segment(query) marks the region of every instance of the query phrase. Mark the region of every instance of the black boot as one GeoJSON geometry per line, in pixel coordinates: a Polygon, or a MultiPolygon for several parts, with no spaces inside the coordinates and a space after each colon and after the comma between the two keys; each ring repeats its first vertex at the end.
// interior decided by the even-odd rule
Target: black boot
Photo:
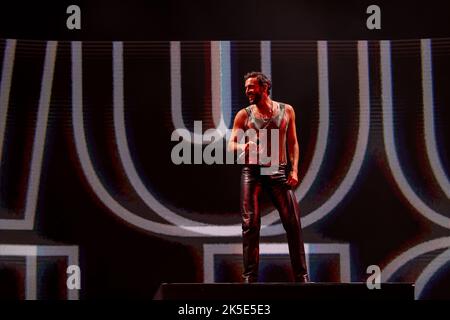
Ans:
{"type": "Polygon", "coordinates": [[[297,276],[295,278],[295,282],[302,283],[310,283],[308,274],[303,274],[305,275],[297,276]]]}
{"type": "Polygon", "coordinates": [[[253,277],[243,277],[243,283],[250,284],[248,283],[253,283],[257,282],[257,279],[253,277]]]}

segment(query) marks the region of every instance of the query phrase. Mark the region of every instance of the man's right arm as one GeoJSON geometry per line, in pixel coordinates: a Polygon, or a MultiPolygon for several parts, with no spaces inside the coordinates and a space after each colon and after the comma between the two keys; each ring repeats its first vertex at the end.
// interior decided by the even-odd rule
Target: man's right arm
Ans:
{"type": "Polygon", "coordinates": [[[241,152],[245,150],[246,146],[246,144],[244,144],[238,143],[238,133],[240,130],[244,131],[245,129],[245,123],[248,117],[247,113],[245,109],[241,109],[236,115],[234,121],[232,132],[229,140],[228,147],[228,151],[230,152],[234,152],[236,151],[241,152]]]}

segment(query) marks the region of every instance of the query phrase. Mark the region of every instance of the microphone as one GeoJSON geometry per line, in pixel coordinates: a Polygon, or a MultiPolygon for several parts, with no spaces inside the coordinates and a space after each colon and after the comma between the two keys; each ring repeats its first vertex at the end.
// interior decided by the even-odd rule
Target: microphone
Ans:
{"type": "MultiPolygon", "coordinates": [[[[246,151],[243,151],[238,157],[238,161],[242,159],[246,155],[246,151]]],[[[252,162],[252,158],[249,158],[249,164],[257,164],[257,163],[256,159],[253,159],[254,161],[253,160],[252,162]],[[252,163],[253,161],[255,163],[252,163]]],[[[255,142],[257,146],[257,148],[259,148],[260,142],[259,138],[257,138],[255,142]]]]}

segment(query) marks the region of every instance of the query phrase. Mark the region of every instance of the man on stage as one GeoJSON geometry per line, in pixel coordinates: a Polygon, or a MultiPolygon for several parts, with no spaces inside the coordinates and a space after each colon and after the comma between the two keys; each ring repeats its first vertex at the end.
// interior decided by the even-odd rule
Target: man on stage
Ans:
{"type": "Polygon", "coordinates": [[[262,190],[266,191],[280,215],[281,221],[287,235],[290,258],[296,282],[309,282],[300,221],[299,207],[293,190],[298,184],[298,168],[299,150],[296,133],[295,114],[294,109],[290,105],[275,101],[270,98],[271,81],[261,72],[252,72],[245,75],[245,93],[250,102],[249,106],[239,111],[236,115],[228,147],[229,151],[236,152],[246,158],[241,177],[241,202],[244,270],[242,276],[245,283],[257,282],[258,277],[260,224],[260,195],[262,190]],[[249,131],[256,132],[256,139],[249,139],[250,141],[239,139],[239,132],[247,132],[249,131]],[[263,151],[272,155],[269,162],[261,160],[263,151]],[[278,131],[274,140],[271,132],[272,130],[278,131]],[[287,162],[286,147],[288,151],[290,163],[287,162]]]}

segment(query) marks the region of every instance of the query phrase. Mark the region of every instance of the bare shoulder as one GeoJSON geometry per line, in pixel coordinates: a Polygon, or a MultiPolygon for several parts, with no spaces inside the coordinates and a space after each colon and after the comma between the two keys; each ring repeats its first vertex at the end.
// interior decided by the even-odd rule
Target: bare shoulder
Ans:
{"type": "Polygon", "coordinates": [[[244,119],[248,116],[248,114],[245,107],[240,110],[238,112],[235,117],[236,119],[240,118],[239,119],[245,118],[244,119]]]}
{"type": "Polygon", "coordinates": [[[291,104],[285,104],[286,113],[288,114],[290,118],[295,118],[295,111],[291,104]]]}
{"type": "Polygon", "coordinates": [[[239,110],[235,116],[234,122],[236,127],[242,127],[245,123],[247,119],[248,115],[246,110],[244,109],[246,108],[241,108],[243,109],[239,110]]]}

